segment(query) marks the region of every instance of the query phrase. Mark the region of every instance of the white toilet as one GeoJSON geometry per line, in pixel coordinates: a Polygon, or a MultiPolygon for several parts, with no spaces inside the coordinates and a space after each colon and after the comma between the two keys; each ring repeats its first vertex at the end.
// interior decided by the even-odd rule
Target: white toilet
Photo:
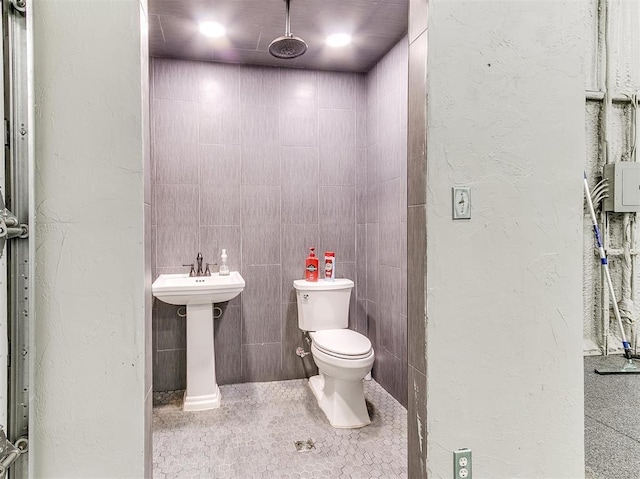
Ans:
{"type": "Polygon", "coordinates": [[[309,384],[322,410],[334,428],[356,428],[365,426],[371,423],[368,413],[363,392],[363,378],[371,371],[374,361],[374,351],[368,338],[357,332],[347,329],[350,297],[354,282],[348,279],[336,279],[332,281],[309,282],[305,280],[294,280],[294,286],[296,290],[298,311],[298,325],[301,330],[308,331],[312,340],[311,351],[314,360],[319,370],[319,375],[310,378],[309,384]]]}

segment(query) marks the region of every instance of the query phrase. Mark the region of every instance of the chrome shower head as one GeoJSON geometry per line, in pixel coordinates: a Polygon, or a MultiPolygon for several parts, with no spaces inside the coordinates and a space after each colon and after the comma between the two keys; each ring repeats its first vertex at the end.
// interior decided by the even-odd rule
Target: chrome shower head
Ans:
{"type": "Polygon", "coordinates": [[[303,55],[307,49],[307,45],[305,41],[298,37],[291,34],[289,35],[282,36],[273,40],[269,46],[269,51],[272,56],[283,59],[291,59],[303,55]]]}
{"type": "Polygon", "coordinates": [[[286,22],[285,35],[274,39],[269,46],[269,51],[272,56],[283,59],[292,59],[303,55],[307,50],[307,43],[299,37],[293,35],[290,31],[290,0],[285,0],[286,4],[286,22]]]}

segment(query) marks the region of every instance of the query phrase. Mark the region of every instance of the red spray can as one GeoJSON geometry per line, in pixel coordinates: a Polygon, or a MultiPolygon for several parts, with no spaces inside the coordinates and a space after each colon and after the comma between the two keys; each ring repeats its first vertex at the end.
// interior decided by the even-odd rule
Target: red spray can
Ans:
{"type": "Polygon", "coordinates": [[[306,260],[305,269],[305,278],[307,281],[316,282],[318,281],[318,259],[315,255],[315,247],[310,247],[310,253],[306,260]]]}
{"type": "Polygon", "coordinates": [[[335,276],[335,253],[328,250],[325,254],[325,261],[324,278],[326,281],[330,281],[334,280],[335,276]]]}

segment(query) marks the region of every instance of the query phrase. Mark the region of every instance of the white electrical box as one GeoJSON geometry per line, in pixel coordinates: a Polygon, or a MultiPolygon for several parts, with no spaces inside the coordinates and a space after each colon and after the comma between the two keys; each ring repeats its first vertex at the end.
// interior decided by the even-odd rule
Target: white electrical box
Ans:
{"type": "Polygon", "coordinates": [[[604,211],[611,212],[635,212],[640,211],[640,162],[617,162],[605,165],[603,171],[603,178],[608,179],[608,197],[604,199],[604,211]]]}

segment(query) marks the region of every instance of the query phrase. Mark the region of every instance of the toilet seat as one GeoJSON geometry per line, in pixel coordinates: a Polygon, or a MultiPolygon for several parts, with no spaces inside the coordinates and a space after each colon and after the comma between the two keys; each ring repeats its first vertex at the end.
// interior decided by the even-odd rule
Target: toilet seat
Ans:
{"type": "Polygon", "coordinates": [[[354,360],[366,358],[372,354],[372,346],[370,340],[365,336],[355,331],[347,329],[332,329],[317,331],[311,334],[313,343],[318,350],[327,355],[341,359],[354,360]]]}

